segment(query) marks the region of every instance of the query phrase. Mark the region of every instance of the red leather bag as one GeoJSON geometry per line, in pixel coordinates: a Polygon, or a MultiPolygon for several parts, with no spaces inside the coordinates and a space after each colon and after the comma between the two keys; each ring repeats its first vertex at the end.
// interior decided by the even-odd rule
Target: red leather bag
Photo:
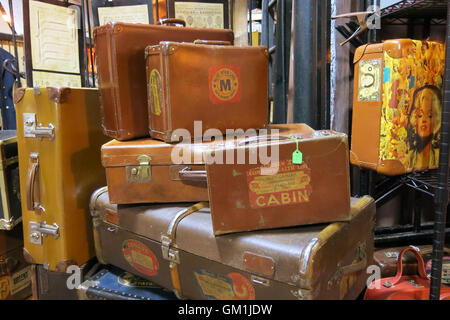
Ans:
{"type": "MultiPolygon", "coordinates": [[[[364,298],[364,300],[429,300],[430,280],[426,273],[424,261],[419,252],[412,248],[409,247],[402,250],[398,257],[397,269],[397,273],[395,277],[391,277],[383,278],[373,281],[366,291],[364,298]],[[403,276],[403,268],[402,259],[404,254],[409,251],[414,253],[418,261],[418,275],[409,275],[403,276]]],[[[440,300],[450,300],[450,287],[441,284],[441,291],[440,300]]]]}

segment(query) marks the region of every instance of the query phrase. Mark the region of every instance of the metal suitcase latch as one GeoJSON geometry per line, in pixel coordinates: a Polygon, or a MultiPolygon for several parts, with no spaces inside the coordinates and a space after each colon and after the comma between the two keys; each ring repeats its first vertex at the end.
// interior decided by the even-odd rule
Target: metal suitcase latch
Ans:
{"type": "Polygon", "coordinates": [[[47,237],[49,235],[53,236],[55,240],[59,238],[59,226],[55,223],[52,225],[48,225],[45,221],[41,223],[32,221],[30,222],[29,223],[29,235],[30,243],[40,245],[42,245],[42,239],[43,237],[47,237]]]}
{"type": "Polygon", "coordinates": [[[54,127],[51,123],[46,127],[40,123],[38,124],[36,120],[36,114],[32,113],[23,113],[24,133],[24,137],[29,138],[46,138],[50,139],[50,140],[54,138],[54,127]]]}
{"type": "Polygon", "coordinates": [[[151,182],[152,180],[151,167],[150,165],[151,157],[150,157],[146,155],[140,155],[137,159],[140,165],[136,166],[126,166],[126,170],[127,182],[139,182],[137,183],[151,182]]]}
{"type": "Polygon", "coordinates": [[[162,255],[165,260],[179,264],[180,262],[179,255],[179,251],[176,249],[170,247],[172,243],[172,239],[166,235],[162,235],[161,237],[161,241],[162,255]]]}

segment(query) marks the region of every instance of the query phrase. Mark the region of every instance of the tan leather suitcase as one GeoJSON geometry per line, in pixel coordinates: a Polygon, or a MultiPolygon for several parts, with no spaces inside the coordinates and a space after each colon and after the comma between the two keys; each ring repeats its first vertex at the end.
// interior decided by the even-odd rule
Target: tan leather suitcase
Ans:
{"type": "Polygon", "coordinates": [[[396,39],[377,44],[363,45],[356,50],[354,58],[355,67],[352,128],[351,163],[357,166],[374,170],[382,174],[397,175],[415,171],[437,168],[439,160],[439,147],[442,107],[444,64],[445,57],[443,44],[435,41],[422,41],[407,39],[396,39]]]}
{"type": "MultiPolygon", "coordinates": [[[[208,201],[208,193],[206,181],[198,181],[205,178],[191,175],[205,170],[203,153],[207,148],[211,148],[215,143],[170,144],[160,141],[146,138],[132,141],[111,141],[102,146],[102,163],[105,168],[111,203],[117,204],[150,203],[183,202],[208,201]],[[189,159],[173,159],[171,154],[179,154],[188,155],[189,159]]],[[[269,130],[278,129],[279,133],[287,135],[292,132],[313,132],[311,128],[304,124],[270,125],[269,130]]]]}
{"type": "Polygon", "coordinates": [[[81,265],[90,259],[94,254],[88,205],[89,198],[93,191],[106,183],[105,175],[100,161],[100,148],[107,140],[100,129],[100,109],[97,89],[86,88],[50,87],[42,88],[18,88],[15,92],[15,102],[17,125],[19,167],[25,254],[29,263],[45,265],[48,270],[65,271],[68,265],[76,264],[81,265]]]}
{"type": "Polygon", "coordinates": [[[244,130],[266,128],[268,121],[268,98],[267,94],[268,76],[268,51],[266,47],[238,47],[226,45],[213,45],[218,42],[198,41],[191,43],[181,43],[165,41],[156,46],[150,46],[146,48],[149,118],[151,137],[168,142],[176,142],[199,138],[209,139],[213,135],[227,134],[227,130],[240,129],[244,130]],[[193,126],[197,121],[197,127],[193,126]]]}
{"type": "Polygon", "coordinates": [[[216,238],[213,233],[210,210],[201,203],[194,204],[122,206],[109,204],[106,188],[94,192],[91,202],[97,256],[102,263],[110,264],[149,280],[176,293],[180,297],[191,299],[261,300],[318,299],[356,299],[365,288],[367,276],[366,268],[372,264],[375,205],[371,197],[352,198],[352,219],[348,222],[341,222],[311,226],[225,235],[216,238]]]}
{"type": "MultiPolygon", "coordinates": [[[[107,23],[106,25],[95,28],[94,33],[96,56],[96,65],[98,73],[98,84],[101,96],[102,114],[102,127],[105,134],[110,137],[119,140],[128,140],[149,135],[149,128],[147,107],[147,92],[145,64],[145,48],[149,45],[155,45],[162,41],[182,41],[191,42],[197,39],[208,40],[221,40],[233,43],[235,34],[230,30],[202,29],[157,25],[131,24],[125,23],[107,23]]],[[[173,21],[168,18],[168,22],[173,21]]]]}
{"type": "Polygon", "coordinates": [[[0,230],[0,300],[22,300],[31,296],[31,267],[25,260],[23,254],[23,236],[22,225],[18,224],[15,228],[9,231],[0,230]]]}

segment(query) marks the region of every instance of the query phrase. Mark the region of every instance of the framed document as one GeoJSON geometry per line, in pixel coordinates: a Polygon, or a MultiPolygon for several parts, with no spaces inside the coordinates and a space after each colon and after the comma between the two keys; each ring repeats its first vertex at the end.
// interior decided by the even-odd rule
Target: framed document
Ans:
{"type": "Polygon", "coordinates": [[[154,21],[152,0],[91,0],[94,22],[94,26],[99,26],[111,21],[132,23],[153,24],[154,21]]]}
{"type": "Polygon", "coordinates": [[[23,0],[24,26],[24,37],[27,87],[43,85],[43,83],[50,83],[50,85],[57,85],[60,83],[69,83],[80,87],[84,85],[84,78],[85,72],[84,68],[83,35],[81,31],[84,27],[81,15],[81,7],[65,2],[53,0],[23,0]],[[63,80],[66,76],[67,81],[63,80]],[[54,80],[56,83],[50,82],[54,80]],[[44,78],[47,77],[48,81],[44,78]]]}
{"type": "Polygon", "coordinates": [[[172,18],[183,19],[186,23],[186,27],[222,29],[228,29],[230,24],[229,21],[229,5],[228,0],[209,0],[205,1],[197,0],[167,0],[168,10],[168,15],[172,18]]]}

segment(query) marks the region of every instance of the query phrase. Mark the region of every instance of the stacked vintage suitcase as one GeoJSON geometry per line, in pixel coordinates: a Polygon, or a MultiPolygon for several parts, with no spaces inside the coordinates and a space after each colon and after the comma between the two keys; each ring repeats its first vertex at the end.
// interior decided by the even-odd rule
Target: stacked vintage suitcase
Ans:
{"type": "MultiPolygon", "coordinates": [[[[107,185],[92,194],[91,207],[96,255],[100,262],[112,265],[148,280],[175,293],[181,299],[356,299],[366,286],[366,267],[372,263],[373,249],[374,202],[370,197],[350,198],[348,146],[346,135],[328,130],[316,131],[303,124],[267,125],[267,81],[268,53],[265,47],[234,47],[232,31],[116,23],[109,23],[94,30],[101,101],[103,133],[114,139],[101,147],[101,160],[106,172],[107,185]]],[[[93,291],[89,282],[80,288],[82,297],[93,291]]]]}

